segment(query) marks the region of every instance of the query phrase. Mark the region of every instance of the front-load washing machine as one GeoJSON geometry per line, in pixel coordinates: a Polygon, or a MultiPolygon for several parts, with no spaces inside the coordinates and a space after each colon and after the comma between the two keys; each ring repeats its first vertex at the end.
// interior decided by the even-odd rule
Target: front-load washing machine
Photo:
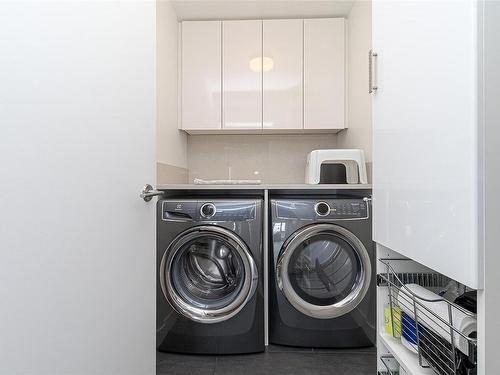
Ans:
{"type": "Polygon", "coordinates": [[[372,239],[372,222],[370,214],[370,199],[361,197],[342,197],[337,196],[321,199],[272,199],[270,204],[272,247],[270,252],[269,335],[270,343],[293,346],[341,348],[373,346],[376,336],[375,317],[375,251],[372,239]]]}
{"type": "Polygon", "coordinates": [[[259,352],[264,350],[263,257],[262,200],[248,199],[164,199],[157,202],[157,349],[163,351],[203,354],[223,354],[259,352]]]}

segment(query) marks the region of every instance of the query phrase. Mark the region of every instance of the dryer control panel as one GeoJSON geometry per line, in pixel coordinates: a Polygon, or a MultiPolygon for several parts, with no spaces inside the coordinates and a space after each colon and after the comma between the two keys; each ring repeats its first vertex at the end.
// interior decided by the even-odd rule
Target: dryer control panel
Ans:
{"type": "Polygon", "coordinates": [[[329,203],[330,211],[328,217],[337,219],[360,218],[364,218],[368,217],[368,209],[367,202],[360,200],[335,200],[329,203]]]}
{"type": "Polygon", "coordinates": [[[277,218],[284,219],[313,220],[323,219],[328,220],[348,220],[365,219],[369,218],[369,200],[365,199],[320,199],[316,200],[280,200],[276,201],[276,214],[277,218]]]}
{"type": "Polygon", "coordinates": [[[162,219],[166,221],[190,221],[213,222],[233,222],[255,220],[257,202],[254,200],[240,200],[236,201],[224,200],[202,201],[194,200],[167,200],[162,202],[162,219]]]}

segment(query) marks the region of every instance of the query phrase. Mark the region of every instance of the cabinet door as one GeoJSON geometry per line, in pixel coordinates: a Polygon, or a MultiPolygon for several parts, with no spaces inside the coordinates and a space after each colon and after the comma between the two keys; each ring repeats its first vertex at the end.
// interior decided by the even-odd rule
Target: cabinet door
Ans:
{"type": "Polygon", "coordinates": [[[304,19],[304,129],[344,129],[345,99],[345,23],[343,18],[334,18],[330,19],[304,19]]]}
{"type": "Polygon", "coordinates": [[[262,130],[262,21],[247,20],[243,21],[223,21],[223,128],[231,130],[262,130]]]}
{"type": "Polygon", "coordinates": [[[461,1],[445,2],[421,2],[373,1],[373,47],[378,56],[375,60],[377,90],[373,97],[374,147],[373,151],[374,219],[374,237],[375,241],[471,287],[478,288],[478,175],[476,101],[477,94],[476,83],[476,2],[461,1]]]}
{"type": "Polygon", "coordinates": [[[184,21],[182,25],[182,42],[181,83],[182,87],[181,104],[181,119],[182,129],[189,130],[221,129],[221,21],[184,21]]]}
{"type": "Polygon", "coordinates": [[[263,26],[263,129],[303,129],[303,118],[302,114],[303,102],[302,82],[303,78],[303,20],[264,20],[263,26]]]}
{"type": "Polygon", "coordinates": [[[155,18],[166,6],[152,2],[105,2],[95,1],[61,2],[50,5],[33,2],[2,2],[0,6],[0,36],[1,55],[0,84],[1,117],[0,156],[1,161],[0,214],[0,374],[110,374],[131,375],[155,373],[156,340],[155,297],[155,203],[138,200],[139,187],[155,180],[156,80],[155,68],[157,55],[155,18]],[[14,195],[7,181],[16,187],[14,195]]]}

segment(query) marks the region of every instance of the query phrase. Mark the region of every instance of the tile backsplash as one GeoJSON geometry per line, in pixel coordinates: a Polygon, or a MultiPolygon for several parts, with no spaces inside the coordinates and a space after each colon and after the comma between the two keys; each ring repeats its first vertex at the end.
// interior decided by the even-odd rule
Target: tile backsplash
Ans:
{"type": "Polygon", "coordinates": [[[337,136],[333,134],[325,134],[305,135],[188,135],[187,148],[189,179],[190,184],[196,178],[211,180],[212,179],[259,179],[264,183],[303,183],[305,178],[305,170],[307,154],[311,151],[317,149],[326,149],[337,148],[337,136]]]}

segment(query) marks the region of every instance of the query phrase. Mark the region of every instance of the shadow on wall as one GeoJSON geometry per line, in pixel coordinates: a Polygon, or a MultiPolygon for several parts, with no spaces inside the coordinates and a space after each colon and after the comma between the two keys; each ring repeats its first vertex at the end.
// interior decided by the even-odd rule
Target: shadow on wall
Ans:
{"type": "Polygon", "coordinates": [[[189,176],[188,169],[160,162],[157,162],[156,175],[156,184],[187,184],[189,181],[189,176]]]}

